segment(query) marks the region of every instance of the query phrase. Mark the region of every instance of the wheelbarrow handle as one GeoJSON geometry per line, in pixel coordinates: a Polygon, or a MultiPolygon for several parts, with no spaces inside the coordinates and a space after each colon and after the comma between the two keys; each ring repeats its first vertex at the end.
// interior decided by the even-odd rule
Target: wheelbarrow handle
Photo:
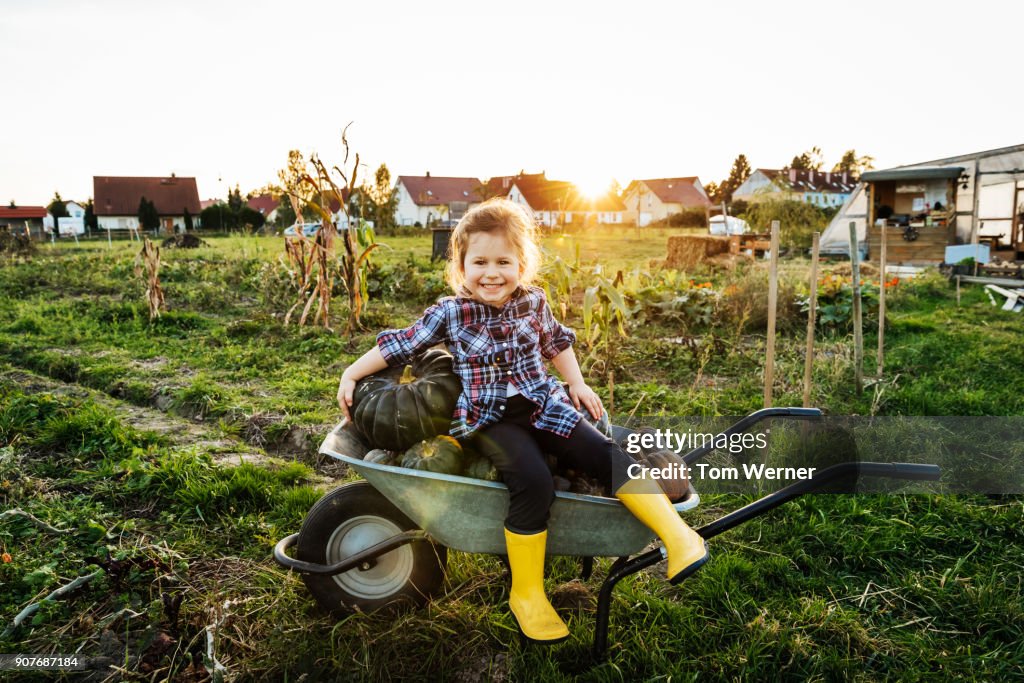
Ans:
{"type": "Polygon", "coordinates": [[[939,481],[941,473],[939,466],[932,464],[892,463],[862,463],[861,474],[867,476],[874,476],[898,479],[926,481],[939,481]]]}
{"type": "Polygon", "coordinates": [[[276,544],[273,553],[275,561],[283,567],[306,574],[331,576],[339,574],[372,562],[382,555],[409,543],[420,541],[429,541],[430,537],[425,531],[416,529],[402,532],[380,542],[343,560],[332,565],[324,565],[297,560],[287,555],[287,549],[297,543],[300,534],[293,534],[283,539],[276,544]]]}
{"type": "MultiPolygon", "coordinates": [[[[697,533],[705,539],[709,539],[756,517],[762,515],[799,496],[819,490],[838,480],[855,476],[870,476],[900,479],[933,481],[939,479],[940,468],[933,464],[847,462],[832,466],[815,475],[813,479],[795,483],[749,504],[697,529],[697,533]]],[[[596,661],[603,661],[607,652],[607,635],[612,594],[615,585],[623,578],[661,561],[665,556],[664,548],[660,547],[631,558],[619,558],[610,570],[599,592],[596,622],[592,654],[596,661]]],[[[814,412],[821,413],[814,411],[801,416],[814,416],[814,412]]],[[[744,420],[756,417],[757,412],[744,420]]]]}
{"type": "MultiPolygon", "coordinates": [[[[815,408],[789,407],[781,407],[777,408],[767,408],[756,411],[742,418],[720,434],[728,436],[745,432],[756,423],[766,419],[782,417],[801,418],[818,418],[822,416],[822,410],[815,408]]],[[[712,439],[711,443],[703,445],[688,452],[682,459],[687,465],[691,465],[715,448],[714,442],[718,439],[712,439]]]]}

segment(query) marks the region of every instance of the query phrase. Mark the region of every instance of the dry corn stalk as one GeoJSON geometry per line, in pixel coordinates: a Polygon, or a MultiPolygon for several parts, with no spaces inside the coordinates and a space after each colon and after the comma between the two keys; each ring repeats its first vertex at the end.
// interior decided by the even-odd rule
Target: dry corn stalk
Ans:
{"type": "MultiPolygon", "coordinates": [[[[285,255],[291,272],[296,283],[299,298],[286,314],[284,322],[288,325],[296,308],[303,305],[298,324],[304,327],[314,303],[318,303],[313,324],[322,324],[325,328],[329,328],[329,312],[333,263],[333,252],[332,235],[336,231],[329,217],[322,221],[321,226],[312,238],[308,238],[298,229],[296,236],[285,238],[285,255]]],[[[302,215],[297,198],[291,195],[290,199],[298,217],[302,215]]],[[[310,200],[309,204],[320,208],[310,200]]]]}
{"type": "Polygon", "coordinates": [[[164,296],[159,279],[159,269],[160,265],[159,248],[152,243],[146,236],[141,250],[135,260],[135,271],[137,278],[142,276],[142,265],[146,267],[147,287],[145,295],[149,309],[149,316],[151,321],[159,317],[161,310],[164,306],[164,296]]]}
{"type": "MultiPolygon", "coordinates": [[[[316,304],[315,322],[329,329],[329,311],[334,275],[338,270],[349,300],[349,314],[346,329],[347,334],[361,327],[360,318],[365,298],[365,271],[371,251],[378,246],[373,240],[372,232],[367,235],[360,233],[360,241],[369,243],[356,245],[356,228],[350,224],[343,237],[344,254],[335,260],[333,241],[337,232],[330,206],[335,203],[348,218],[345,190],[334,181],[330,171],[320,159],[314,156],[301,172],[290,162],[288,174],[282,174],[297,218],[301,216],[300,202],[314,210],[320,218],[321,226],[312,239],[299,235],[286,241],[286,256],[293,269],[299,291],[299,299],[285,317],[285,325],[289,322],[292,314],[299,305],[304,303],[298,325],[303,326],[316,304]]],[[[345,188],[354,188],[360,155],[356,154],[349,176],[336,166],[332,169],[343,179],[345,188]]],[[[345,151],[343,165],[348,163],[349,149],[345,131],[342,133],[342,143],[345,151]]]]}

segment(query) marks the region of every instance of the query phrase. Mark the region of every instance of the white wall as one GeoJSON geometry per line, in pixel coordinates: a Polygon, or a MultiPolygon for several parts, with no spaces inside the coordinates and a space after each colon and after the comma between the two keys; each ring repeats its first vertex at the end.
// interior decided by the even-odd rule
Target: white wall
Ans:
{"type": "Polygon", "coordinates": [[[121,230],[138,229],[138,220],[137,216],[103,216],[98,218],[98,223],[99,229],[104,231],[109,230],[121,230]]]}
{"type": "Polygon", "coordinates": [[[403,183],[399,182],[396,185],[395,190],[398,194],[399,200],[396,209],[396,222],[400,225],[412,225],[418,221],[425,224],[419,215],[419,207],[415,203],[403,183]]]}

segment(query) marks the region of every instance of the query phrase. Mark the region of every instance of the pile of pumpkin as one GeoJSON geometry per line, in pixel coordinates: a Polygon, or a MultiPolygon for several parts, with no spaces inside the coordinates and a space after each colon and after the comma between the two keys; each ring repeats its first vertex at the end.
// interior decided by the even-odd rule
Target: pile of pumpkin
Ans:
{"type": "MultiPolygon", "coordinates": [[[[483,455],[466,450],[458,441],[447,435],[456,401],[461,391],[461,381],[452,368],[452,356],[441,349],[431,349],[415,358],[405,367],[391,367],[361,380],[356,386],[351,413],[353,419],[334,432],[335,448],[346,455],[374,463],[445,474],[460,475],[488,481],[498,481],[500,477],[493,464],[483,455]]],[[[547,457],[557,490],[594,495],[607,495],[601,484],[582,473],[560,468],[554,456],[547,457]]],[[[662,467],[670,462],[683,462],[673,451],[643,451],[639,459],[649,466],[662,467]]],[[[686,495],[686,483],[667,481],[661,484],[673,501],[686,495]]],[[[612,427],[606,413],[597,421],[584,411],[584,417],[606,436],[612,437],[612,427]]]]}

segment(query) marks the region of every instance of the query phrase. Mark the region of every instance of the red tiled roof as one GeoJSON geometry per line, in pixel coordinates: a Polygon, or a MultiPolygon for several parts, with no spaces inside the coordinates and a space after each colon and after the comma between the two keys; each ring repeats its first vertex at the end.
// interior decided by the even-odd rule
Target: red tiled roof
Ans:
{"type": "Polygon", "coordinates": [[[844,193],[851,193],[859,180],[853,173],[847,173],[844,181],[844,172],[836,172],[814,171],[799,169],[756,169],[771,180],[797,191],[844,193]]]}
{"type": "Polygon", "coordinates": [[[573,184],[566,181],[548,180],[543,172],[539,174],[521,174],[514,177],[511,181],[519,190],[531,208],[536,211],[586,211],[586,201],[580,194],[573,184]]]}
{"type": "Polygon", "coordinates": [[[94,209],[97,216],[132,216],[137,214],[140,200],[143,196],[153,202],[159,214],[165,216],[181,216],[186,208],[193,216],[201,212],[201,207],[195,178],[187,177],[116,177],[94,176],[94,209]]]}
{"type": "Polygon", "coordinates": [[[278,208],[279,201],[269,194],[263,194],[250,198],[246,201],[248,206],[266,216],[278,208]]]}
{"type": "Polygon", "coordinates": [[[498,176],[490,178],[485,185],[489,196],[506,197],[514,184],[523,195],[530,207],[537,211],[555,211],[578,212],[597,211],[606,212],[623,211],[626,207],[618,196],[610,193],[592,200],[584,198],[572,182],[547,180],[544,172],[537,174],[526,174],[522,173],[512,176],[498,176]]]}
{"type": "Polygon", "coordinates": [[[490,178],[485,184],[486,192],[487,197],[505,197],[511,189],[512,184],[517,176],[498,176],[490,178]]]}
{"type": "Polygon", "coordinates": [[[13,208],[3,205],[0,209],[0,218],[13,219],[22,219],[45,218],[48,212],[46,207],[38,206],[17,206],[13,208]]]}
{"type": "Polygon", "coordinates": [[[416,204],[420,206],[432,206],[446,204],[453,202],[481,202],[480,188],[482,184],[477,178],[461,177],[409,176],[398,176],[396,183],[402,183],[416,204]]]}
{"type": "Polygon", "coordinates": [[[642,182],[657,196],[660,201],[667,203],[678,203],[684,206],[699,207],[711,206],[710,200],[701,192],[697,188],[698,176],[686,177],[651,179],[636,181],[630,184],[630,188],[637,182],[642,182]]]}

